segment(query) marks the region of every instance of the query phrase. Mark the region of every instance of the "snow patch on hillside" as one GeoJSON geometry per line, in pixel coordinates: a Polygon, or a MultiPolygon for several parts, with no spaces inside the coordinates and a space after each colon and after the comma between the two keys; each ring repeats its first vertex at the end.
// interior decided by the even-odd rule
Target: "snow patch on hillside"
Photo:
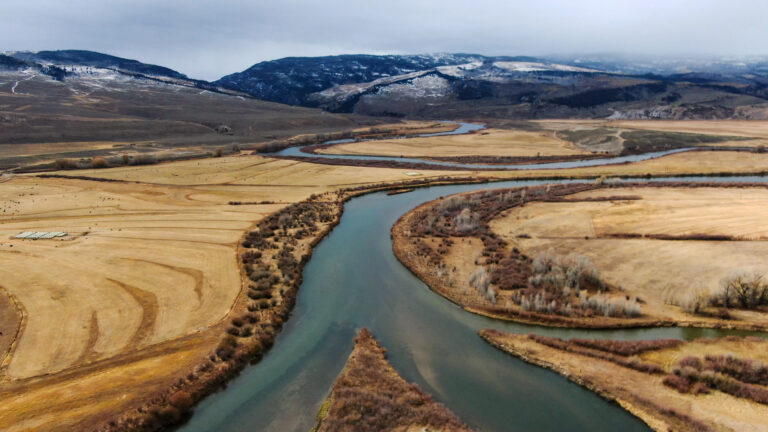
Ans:
{"type": "Polygon", "coordinates": [[[502,69],[514,72],[526,72],[549,71],[577,72],[590,73],[600,72],[598,70],[559,64],[548,64],[537,62],[517,62],[499,61],[493,63],[493,66],[502,69]]]}
{"type": "Polygon", "coordinates": [[[476,69],[483,65],[483,61],[473,62],[459,65],[447,66],[441,66],[436,68],[437,71],[443,74],[459,78],[463,77],[465,74],[464,72],[476,69]]]}
{"type": "Polygon", "coordinates": [[[385,85],[399,81],[416,78],[429,72],[430,71],[418,71],[405,74],[381,78],[375,80],[367,83],[348,84],[335,86],[313,94],[313,99],[330,100],[342,100],[358,94],[364,93],[377,86],[385,85]]]}
{"type": "Polygon", "coordinates": [[[445,96],[450,93],[451,88],[450,83],[446,79],[433,75],[429,75],[416,78],[406,83],[399,83],[390,85],[379,89],[376,94],[384,96],[404,97],[415,98],[440,98],[445,96]]]}

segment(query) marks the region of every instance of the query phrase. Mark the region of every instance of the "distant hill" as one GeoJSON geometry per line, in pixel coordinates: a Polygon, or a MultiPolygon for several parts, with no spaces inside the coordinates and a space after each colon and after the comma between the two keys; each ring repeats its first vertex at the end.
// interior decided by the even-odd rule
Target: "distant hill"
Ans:
{"type": "Polygon", "coordinates": [[[246,93],[258,98],[288,104],[322,108],[334,112],[354,112],[360,114],[436,118],[467,117],[538,118],[571,117],[594,118],[765,118],[768,111],[768,64],[763,60],[706,60],[636,59],[606,56],[579,57],[565,56],[550,59],[527,57],[491,57],[473,54],[438,54],[434,55],[349,55],[322,57],[295,57],[258,63],[243,72],[228,75],[215,82],[216,86],[246,93]]]}
{"type": "Polygon", "coordinates": [[[521,118],[726,119],[768,119],[768,60],[761,58],[737,59],[685,59],[612,56],[561,56],[548,58],[495,56],[468,54],[380,55],[348,55],[317,57],[292,57],[258,63],[244,71],[225,76],[214,82],[190,79],[186,75],[165,67],[90,51],[64,50],[56,51],[0,53],[0,71],[32,71],[64,83],[116,76],[122,79],[146,80],[297,106],[316,108],[338,113],[356,113],[361,115],[442,119],[449,118],[521,118]]]}
{"type": "MultiPolygon", "coordinates": [[[[493,58],[472,54],[435,54],[431,55],[347,55],[316,57],[292,57],[258,63],[244,71],[225,76],[214,83],[223,87],[245,92],[262,99],[296,105],[313,104],[308,100],[311,94],[340,85],[370,82],[379,79],[433,69],[440,66],[457,65],[475,62],[482,62],[493,58]]],[[[499,57],[505,60],[534,60],[528,57],[499,57]]]]}
{"type": "Polygon", "coordinates": [[[150,64],[146,64],[135,60],[127,59],[91,51],[81,50],[60,50],[56,51],[22,52],[13,53],[10,57],[30,63],[49,64],[54,64],[58,66],[72,65],[111,69],[148,75],[182,79],[187,79],[187,76],[171,69],[164,67],[150,64]]]}
{"type": "Polygon", "coordinates": [[[171,158],[203,154],[234,146],[248,146],[306,133],[322,133],[354,128],[384,120],[357,116],[329,114],[320,110],[274,103],[253,98],[244,93],[219,88],[208,82],[188,79],[184,75],[166,68],[84,51],[0,54],[0,144],[4,151],[0,161],[0,170],[32,165],[58,158],[87,158],[99,155],[113,157],[126,153],[160,152],[171,158]]]}

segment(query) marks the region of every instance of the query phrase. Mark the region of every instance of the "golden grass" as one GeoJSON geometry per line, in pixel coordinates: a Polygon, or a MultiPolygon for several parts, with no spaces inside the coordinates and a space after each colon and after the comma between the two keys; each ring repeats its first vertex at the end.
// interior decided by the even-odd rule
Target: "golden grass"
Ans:
{"type": "MultiPolygon", "coordinates": [[[[641,196],[641,200],[601,202],[551,203],[537,202],[513,209],[490,223],[492,230],[517,245],[531,256],[551,248],[561,254],[577,252],[588,256],[609,282],[623,287],[631,295],[637,295],[647,302],[643,307],[644,313],[684,320],[692,317],[666,304],[665,297],[681,299],[687,294],[715,289],[721,279],[738,269],[768,273],[768,264],[764,259],[768,251],[768,235],[764,215],[768,213],[768,190],[761,188],[733,189],[705,188],[624,188],[592,191],[574,195],[569,198],[627,195],[641,196]],[[723,241],[624,239],[608,238],[614,233],[685,235],[701,233],[726,235],[753,240],[749,241],[723,241]],[[531,239],[517,238],[522,234],[530,235],[531,239]]],[[[768,324],[768,317],[761,313],[733,312],[735,316],[750,321],[768,324]]]]}
{"type": "Polygon", "coordinates": [[[701,144],[705,146],[719,146],[753,147],[768,145],[768,121],[732,120],[571,120],[566,119],[562,120],[533,120],[544,129],[561,130],[584,128],[593,128],[606,127],[631,130],[630,129],[693,133],[700,134],[732,136],[749,137],[757,139],[744,141],[731,141],[719,143],[701,144]]]}
{"type": "MultiPolygon", "coordinates": [[[[57,429],[49,413],[58,404],[56,417],[82,425],[129,406],[172,383],[174,374],[212,350],[223,332],[221,326],[242,286],[236,250],[241,237],[254,222],[286,205],[314,194],[368,183],[414,179],[403,170],[317,165],[247,155],[146,166],[63,172],[59,174],[125,179],[142,183],[15,176],[0,184],[0,276],[2,287],[17,298],[25,313],[23,332],[0,375],[0,404],[11,406],[2,417],[7,426],[16,424],[40,430],[57,429]],[[28,230],[69,232],[70,236],[55,240],[16,240],[9,237],[28,230]],[[92,402],[117,389],[127,395],[111,408],[104,408],[108,401],[92,402]],[[142,369],[142,379],[133,379],[139,363],[148,361],[164,367],[142,369]],[[259,202],[272,200],[275,204],[228,206],[229,201],[259,202]],[[169,359],[182,347],[189,362],[169,359]],[[85,370],[93,370],[87,385],[80,384],[85,370]],[[74,387],[78,395],[62,405],[74,387]]],[[[19,321],[13,318],[3,325],[12,329],[19,321]]],[[[3,315],[13,313],[5,300],[3,315]]]]}
{"type": "MultiPolygon", "coordinates": [[[[0,286],[18,299],[23,314],[23,331],[15,346],[0,345],[9,356],[0,368],[0,428],[55,430],[65,424],[87,429],[87,425],[139,403],[144,398],[164,388],[175,379],[173,375],[211,351],[222,331],[222,323],[241,287],[235,247],[244,231],[264,216],[311,195],[364,184],[434,177],[478,175],[517,178],[533,176],[712,172],[768,170],[768,156],[742,153],[706,153],[702,152],[628,165],[557,171],[498,172],[419,170],[421,176],[408,176],[412,170],[321,165],[253,156],[236,156],[144,166],[68,171],[56,174],[98,177],[127,181],[112,183],[69,179],[3,175],[0,179],[0,286]],[[11,236],[26,230],[67,231],[71,235],[61,240],[10,240],[11,236]],[[229,206],[228,201],[259,202],[272,200],[274,204],[229,206]]],[[[19,322],[4,300],[2,313],[12,318],[1,322],[4,339],[19,322]]]]}
{"type": "Polygon", "coordinates": [[[519,156],[524,157],[547,156],[565,156],[585,154],[590,154],[576,148],[569,142],[556,138],[552,132],[531,132],[515,130],[507,130],[489,129],[478,133],[449,136],[422,137],[418,138],[360,142],[335,145],[331,147],[319,150],[320,153],[337,154],[371,155],[415,157],[431,157],[442,156],[446,157],[463,156],[519,156]]]}
{"type": "Polygon", "coordinates": [[[126,142],[98,141],[89,142],[66,142],[44,143],[12,144],[8,144],[0,145],[0,157],[47,155],[59,153],[64,149],[68,152],[103,149],[112,149],[130,144],[126,142]]]}
{"type": "Polygon", "coordinates": [[[741,173],[745,175],[768,172],[768,153],[762,154],[747,152],[725,151],[696,151],[673,154],[658,158],[633,163],[623,164],[562,169],[547,169],[527,170],[519,172],[492,173],[506,177],[531,178],[549,176],[580,177],[618,176],[634,176],[641,177],[646,175],[667,176],[676,176],[694,174],[706,174],[741,173]]]}

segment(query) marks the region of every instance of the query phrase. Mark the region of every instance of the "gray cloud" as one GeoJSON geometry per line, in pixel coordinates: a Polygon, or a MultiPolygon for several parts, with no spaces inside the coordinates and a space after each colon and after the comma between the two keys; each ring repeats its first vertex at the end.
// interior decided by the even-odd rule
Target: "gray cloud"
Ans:
{"type": "Polygon", "coordinates": [[[70,0],[66,2],[47,0],[5,0],[0,18],[0,50],[89,49],[171,67],[196,78],[213,79],[246,68],[255,62],[289,56],[308,56],[347,53],[389,53],[468,52],[493,55],[535,55],[605,53],[660,55],[766,55],[768,3],[762,0],[679,0],[631,2],[547,0],[504,1],[500,0],[449,1],[427,0],[390,0],[383,2],[336,0],[245,1],[241,0],[165,1],[131,0],[125,1],[70,0]]]}

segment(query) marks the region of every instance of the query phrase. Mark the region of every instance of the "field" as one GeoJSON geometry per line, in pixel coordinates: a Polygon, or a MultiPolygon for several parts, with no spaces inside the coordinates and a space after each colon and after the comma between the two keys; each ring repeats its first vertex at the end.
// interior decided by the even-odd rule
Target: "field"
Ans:
{"type": "Polygon", "coordinates": [[[512,130],[489,129],[476,133],[463,135],[430,137],[349,143],[336,145],[318,152],[330,154],[377,155],[388,156],[421,157],[494,156],[524,157],[585,155],[590,153],[573,147],[569,142],[556,138],[553,133],[512,130]]]}
{"type": "Polygon", "coordinates": [[[386,358],[386,350],[382,348],[367,329],[362,329],[357,336],[354,348],[344,369],[337,379],[318,415],[318,423],[312,432],[376,430],[413,432],[422,431],[470,431],[456,416],[440,404],[432,401],[430,396],[414,385],[408,383],[391,367],[386,358]]]}
{"type": "Polygon", "coordinates": [[[425,204],[405,215],[393,228],[395,255],[436,291],[473,312],[500,318],[558,326],[591,327],[622,327],[672,324],[711,327],[768,328],[765,300],[740,307],[734,299],[719,303],[724,280],[740,275],[765,274],[768,268],[762,258],[768,251],[768,233],[761,219],[768,209],[768,191],[763,187],[682,187],[671,184],[626,187],[583,184],[539,187],[460,194],[425,204]]]}
{"type": "MultiPolygon", "coordinates": [[[[243,306],[249,283],[240,259],[243,238],[260,221],[312,195],[381,183],[433,179],[441,176],[503,178],[549,176],[652,175],[735,172],[755,173],[768,170],[768,155],[742,152],[696,152],[632,164],[563,170],[505,171],[456,171],[335,166],[276,159],[238,152],[222,157],[110,168],[52,171],[47,178],[29,174],[2,174],[0,183],[0,430],[87,430],[104,421],[131,412],[186,377],[189,371],[204,362],[219,345],[225,332],[232,332],[233,308],[243,306]],[[23,231],[63,231],[69,234],[61,239],[35,241],[10,238],[23,231]]],[[[73,152],[96,146],[105,151],[122,151],[111,146],[139,141],[117,140],[89,140],[0,145],[5,151],[18,144],[9,154],[32,154],[37,162],[50,157],[60,143],[78,143],[73,152]]],[[[419,122],[365,129],[364,133],[381,133],[383,129],[433,130],[434,122],[419,122]]],[[[469,241],[454,252],[457,257],[475,256],[484,246],[469,241]]],[[[739,210],[759,218],[762,203],[749,197],[739,210]]],[[[551,144],[551,151],[577,151],[548,134],[541,138],[551,144]]],[[[726,233],[734,236],[747,228],[746,221],[726,233]]],[[[312,238],[304,238],[301,251],[309,250],[312,238]]],[[[359,127],[352,120],[341,125],[349,130],[359,127]]],[[[534,138],[516,131],[509,136],[534,138]]],[[[712,227],[701,221],[696,230],[712,227]]],[[[192,145],[209,146],[192,139],[192,145]]],[[[298,120],[295,128],[307,126],[298,120]]],[[[391,140],[402,145],[407,140],[391,140]]]]}
{"type": "Polygon", "coordinates": [[[526,361],[552,370],[618,404],[645,422],[655,431],[763,431],[768,409],[765,401],[757,402],[745,393],[737,393],[739,388],[748,388],[754,392],[766,392],[765,384],[744,384],[742,375],[731,376],[733,369],[716,369],[704,373],[713,383],[699,385],[696,390],[688,390],[684,393],[663,382],[685,382],[685,376],[700,376],[696,370],[678,366],[683,359],[696,358],[701,362],[716,365],[714,358],[747,360],[756,367],[766,364],[766,341],[747,338],[701,339],[664,348],[649,349],[633,356],[626,356],[609,349],[605,350],[577,345],[556,339],[504,333],[492,330],[481,330],[480,335],[494,346],[526,361]]]}
{"type": "Polygon", "coordinates": [[[649,121],[641,122],[575,121],[532,121],[526,125],[513,124],[508,127],[521,129],[490,129],[464,135],[371,141],[338,144],[316,149],[316,153],[428,158],[470,162],[474,160],[478,162],[516,158],[522,160],[542,160],[587,158],[602,154],[637,154],[686,147],[737,147],[756,148],[768,144],[768,129],[763,122],[689,122],[669,122],[649,121]]]}
{"type": "Polygon", "coordinates": [[[634,134],[639,137],[650,132],[656,133],[656,143],[661,144],[672,141],[677,141],[679,146],[754,147],[768,145],[768,125],[763,121],[725,120],[689,120],[683,121],[667,120],[536,120],[531,122],[542,129],[557,131],[559,136],[572,140],[578,147],[595,148],[602,148],[616,152],[620,151],[625,138],[634,134]],[[671,134],[665,137],[664,133],[671,134]]]}
{"type": "MultiPolygon", "coordinates": [[[[560,256],[575,252],[586,255],[609,282],[622,286],[628,294],[641,297],[647,304],[643,306],[645,313],[657,316],[673,317],[678,320],[690,319],[665,302],[680,303],[703,292],[712,292],[718,288],[720,281],[736,271],[768,273],[768,265],[763,258],[768,252],[768,231],[763,217],[768,211],[768,191],[764,188],[727,189],[715,188],[647,188],[637,187],[592,191],[568,196],[573,200],[617,196],[640,197],[632,200],[561,202],[536,202],[515,208],[490,223],[492,231],[509,240],[531,257],[552,247],[560,256]],[[731,241],[685,240],[686,236],[694,236],[698,234],[729,237],[731,241]],[[682,238],[674,240],[643,238],[655,237],[682,238]]],[[[754,312],[730,312],[734,317],[766,323],[768,319],[763,313],[756,317],[754,312]]]]}
{"type": "Polygon", "coordinates": [[[223,332],[223,322],[241,290],[241,271],[237,262],[237,246],[245,231],[261,218],[309,195],[374,182],[414,179],[399,170],[333,167],[267,159],[258,156],[234,157],[186,161],[157,165],[62,173],[128,179],[129,183],[17,176],[0,184],[0,253],[2,289],[18,300],[18,308],[4,299],[0,322],[4,349],[14,340],[11,354],[4,350],[0,394],[0,428],[4,430],[53,430],[64,426],[81,428],[121,412],[167,386],[212,350],[223,332]],[[58,240],[16,240],[9,237],[28,230],[68,232],[68,236],[58,240]],[[229,205],[229,201],[271,202],[275,204],[229,205]],[[126,397],[104,397],[117,391],[126,397]],[[73,392],[65,405],[59,401],[73,392]],[[15,337],[20,324],[21,336],[15,337]]]}

